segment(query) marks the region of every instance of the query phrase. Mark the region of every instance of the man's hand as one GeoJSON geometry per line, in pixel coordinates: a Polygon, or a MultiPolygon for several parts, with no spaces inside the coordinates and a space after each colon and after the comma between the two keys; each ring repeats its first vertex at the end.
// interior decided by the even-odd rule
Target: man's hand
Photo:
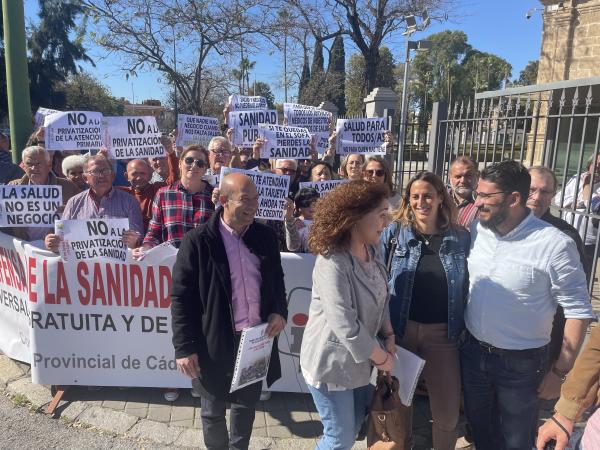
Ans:
{"type": "Polygon", "coordinates": [[[43,148],[45,145],[45,128],[46,127],[42,126],[37,130],[36,135],[36,137],[38,141],[38,145],[42,146],[43,148]]]}
{"type": "MultiPolygon", "coordinates": [[[[545,444],[551,440],[555,440],[556,442],[555,450],[564,450],[568,444],[569,436],[551,419],[545,422],[539,429],[536,444],[536,450],[544,450],[545,444]]],[[[570,436],[573,430],[573,421],[557,413],[553,416],[568,432],[570,436]]]]}
{"type": "Polygon", "coordinates": [[[195,353],[185,357],[176,359],[177,366],[180,372],[189,377],[193,379],[198,377],[200,373],[200,369],[198,359],[198,355],[195,353]]]}
{"type": "Polygon", "coordinates": [[[58,250],[61,239],[58,235],[50,233],[51,234],[46,235],[44,241],[46,249],[58,254],[58,250]]]}
{"type": "Polygon", "coordinates": [[[384,132],[384,141],[386,145],[386,151],[388,154],[392,152],[393,151],[394,143],[392,132],[388,130],[384,132]]]}
{"type": "Polygon", "coordinates": [[[226,132],[226,137],[230,144],[233,144],[233,132],[234,132],[233,128],[228,128],[226,132]]]}
{"type": "Polygon", "coordinates": [[[174,152],[174,148],[172,139],[168,136],[164,135],[160,138],[162,146],[164,147],[167,154],[170,154],[174,152]]]}
{"type": "Polygon", "coordinates": [[[269,315],[267,328],[265,329],[265,333],[270,337],[275,337],[279,335],[284,328],[286,324],[285,318],[278,314],[274,313],[269,315]]]}
{"type": "Polygon", "coordinates": [[[551,369],[546,375],[538,388],[538,397],[542,399],[547,400],[557,399],[560,395],[562,381],[551,369]]]}
{"type": "Polygon", "coordinates": [[[287,198],[284,210],[284,220],[288,221],[294,218],[294,203],[291,199],[287,198]]]}
{"type": "Polygon", "coordinates": [[[136,231],[132,230],[125,230],[122,237],[123,242],[127,247],[131,249],[135,249],[138,246],[140,238],[140,233],[136,231]]]}
{"type": "Polygon", "coordinates": [[[254,144],[253,145],[253,151],[252,158],[255,159],[260,159],[261,157],[261,151],[266,141],[262,138],[257,138],[254,144]]]}
{"type": "Polygon", "coordinates": [[[228,114],[231,110],[231,107],[229,103],[227,103],[224,108],[223,111],[224,123],[228,124],[228,114]]]}

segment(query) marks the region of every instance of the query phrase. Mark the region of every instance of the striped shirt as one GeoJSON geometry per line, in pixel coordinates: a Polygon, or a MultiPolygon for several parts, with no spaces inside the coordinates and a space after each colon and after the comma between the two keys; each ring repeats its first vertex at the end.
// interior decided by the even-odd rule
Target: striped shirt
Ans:
{"type": "Polygon", "coordinates": [[[452,198],[453,199],[458,210],[458,223],[470,231],[471,224],[478,216],[479,211],[472,200],[466,200],[454,195],[453,191],[449,188],[449,193],[452,198]]]}
{"type": "Polygon", "coordinates": [[[144,244],[155,246],[165,242],[169,242],[178,248],[185,234],[199,225],[205,223],[213,213],[214,207],[211,198],[213,187],[205,183],[200,191],[194,194],[189,193],[179,181],[171,185],[161,188],[155,196],[152,208],[152,215],[144,241],[144,244]]]}
{"type": "Polygon", "coordinates": [[[139,204],[135,198],[131,195],[118,189],[113,188],[111,191],[100,199],[94,199],[95,195],[88,189],[72,197],[67,203],[63,212],[62,219],[66,220],[71,219],[78,219],[82,220],[89,219],[114,218],[129,218],[129,229],[139,232],[142,236],[144,232],[142,214],[139,204]]]}

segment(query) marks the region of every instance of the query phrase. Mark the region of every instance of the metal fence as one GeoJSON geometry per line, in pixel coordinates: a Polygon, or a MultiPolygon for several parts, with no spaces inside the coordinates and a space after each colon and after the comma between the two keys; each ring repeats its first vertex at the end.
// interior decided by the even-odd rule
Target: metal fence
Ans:
{"type": "MultiPolygon", "coordinates": [[[[522,162],[528,166],[540,164],[552,169],[558,180],[558,193],[555,197],[553,212],[566,220],[580,232],[592,265],[592,275],[596,272],[599,243],[598,234],[599,208],[595,208],[596,202],[600,203],[600,164],[593,164],[588,178],[591,189],[583,189],[590,162],[598,161],[600,134],[599,120],[600,114],[600,77],[581,79],[480,93],[470,102],[454,105],[450,108],[442,102],[434,105],[429,136],[428,169],[437,173],[446,179],[450,162],[460,155],[468,156],[477,162],[480,169],[496,162],[513,159],[522,162]],[[565,195],[566,189],[578,193],[575,202],[565,195]]],[[[595,276],[591,276],[590,285],[591,293],[595,284],[595,276]]]]}

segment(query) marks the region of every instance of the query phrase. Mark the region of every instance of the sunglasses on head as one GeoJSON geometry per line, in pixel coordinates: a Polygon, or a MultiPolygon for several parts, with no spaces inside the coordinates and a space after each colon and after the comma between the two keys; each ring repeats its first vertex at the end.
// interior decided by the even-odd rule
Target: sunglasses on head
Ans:
{"type": "Polygon", "coordinates": [[[381,177],[385,175],[385,171],[382,169],[377,169],[375,170],[365,170],[366,175],[371,176],[376,176],[381,177]]]}
{"type": "Polygon", "coordinates": [[[204,160],[200,159],[196,159],[190,156],[185,158],[184,157],[184,162],[187,166],[191,166],[195,164],[198,168],[203,168],[206,166],[206,162],[204,160]]]}

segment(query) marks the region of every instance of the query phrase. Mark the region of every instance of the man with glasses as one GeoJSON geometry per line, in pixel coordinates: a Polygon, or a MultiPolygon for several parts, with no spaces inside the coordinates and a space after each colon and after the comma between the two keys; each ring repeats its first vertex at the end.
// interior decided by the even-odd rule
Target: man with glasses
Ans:
{"type": "Polygon", "coordinates": [[[557,398],[562,381],[573,365],[589,321],[593,317],[585,276],[574,241],[553,226],[535,217],[526,206],[530,191],[531,178],[526,168],[516,161],[506,161],[484,168],[473,196],[479,212],[479,222],[474,222],[471,228],[472,243],[468,263],[470,286],[465,314],[466,334],[461,349],[461,364],[467,417],[472,427],[475,447],[488,450],[514,450],[529,449],[533,446],[539,408],[539,399],[557,398]],[[563,344],[558,358],[548,371],[548,347],[554,314],[558,303],[563,307],[566,319],[563,344]]]}
{"type": "Polygon", "coordinates": [[[228,139],[222,136],[215,136],[210,141],[208,147],[210,168],[207,172],[208,175],[219,175],[222,167],[228,167],[231,161],[232,155],[232,150],[231,145],[228,139]]]}
{"type": "MultiPolygon", "coordinates": [[[[53,185],[62,187],[62,206],[72,197],[79,194],[80,190],[75,184],[66,179],[55,176],[51,171],[52,167],[51,156],[43,147],[37,146],[31,146],[24,149],[22,153],[23,165],[25,175],[18,179],[13,180],[8,183],[11,185],[53,185]]],[[[2,231],[19,239],[29,241],[33,241],[44,240],[47,234],[54,232],[53,228],[39,227],[13,227],[1,229],[2,231]]]]}
{"type": "Polygon", "coordinates": [[[448,174],[451,187],[449,190],[450,194],[456,205],[458,210],[458,222],[467,229],[469,229],[474,219],[476,219],[478,211],[474,204],[472,193],[477,182],[478,169],[476,162],[466,156],[459,156],[451,163],[448,174]]]}
{"type": "MultiPolygon", "coordinates": [[[[104,155],[96,155],[88,158],[84,166],[84,176],[89,187],[90,188],[73,197],[67,202],[62,216],[63,220],[75,219],[84,220],[88,219],[129,218],[129,229],[123,233],[123,241],[128,248],[135,248],[140,242],[143,235],[143,221],[140,207],[134,196],[113,187],[113,183],[115,176],[110,162],[104,155]]],[[[47,234],[45,241],[46,249],[57,252],[61,240],[57,234],[47,234]]]]}

